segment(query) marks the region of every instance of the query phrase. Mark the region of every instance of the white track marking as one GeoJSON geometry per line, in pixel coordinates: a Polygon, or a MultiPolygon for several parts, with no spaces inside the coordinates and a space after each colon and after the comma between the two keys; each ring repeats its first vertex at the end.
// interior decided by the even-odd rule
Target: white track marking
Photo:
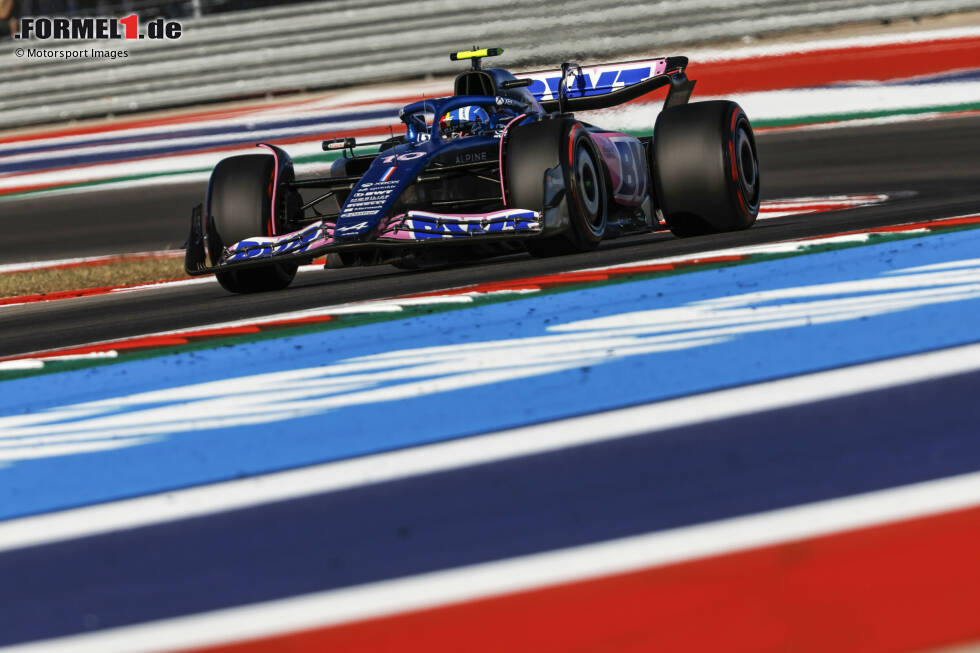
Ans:
{"type": "MultiPolygon", "coordinates": [[[[980,265],[980,258],[975,259],[966,259],[908,268],[904,272],[916,273],[919,272],[928,272],[966,268],[974,266],[980,265]]],[[[902,271],[896,270],[889,273],[898,273],[902,271]]]]}
{"type": "Polygon", "coordinates": [[[967,26],[910,32],[888,33],[797,42],[753,45],[729,49],[707,48],[701,49],[695,48],[684,51],[690,60],[696,62],[740,60],[747,60],[764,57],[829,50],[860,48],[899,44],[960,39],[980,36],[980,25],[967,26]]]}
{"type": "Polygon", "coordinates": [[[44,361],[32,359],[24,359],[18,360],[0,361],[0,371],[16,371],[42,369],[44,366],[44,361]]]}
{"type": "Polygon", "coordinates": [[[629,572],[688,561],[969,508],[980,505],[980,472],[744,516],[591,544],[289,598],[5,648],[7,653],[136,653],[203,647],[324,627],[629,572]]]}
{"type": "Polygon", "coordinates": [[[698,348],[734,340],[748,334],[855,320],[931,305],[980,299],[980,267],[909,274],[876,275],[870,278],[750,292],[647,310],[640,310],[550,326],[540,335],[435,346],[413,347],[290,370],[257,373],[48,408],[31,414],[0,417],[0,462],[14,463],[22,459],[43,457],[46,447],[66,456],[73,442],[84,452],[96,441],[130,447],[130,439],[156,436],[169,438],[204,430],[261,424],[328,413],[339,409],[427,396],[467,388],[473,388],[666,352],[698,348]]]}
{"type": "Polygon", "coordinates": [[[170,287],[176,287],[192,285],[200,285],[204,284],[215,283],[215,279],[209,275],[186,279],[164,282],[156,282],[132,286],[112,288],[107,292],[110,294],[118,294],[151,289],[155,289],[161,286],[170,287]]]}
{"type": "Polygon", "coordinates": [[[0,522],[0,551],[187,518],[452,469],[707,422],[940,378],[980,369],[980,343],[967,346],[838,369],[536,425],[304,468],[47,514],[0,522]]]}
{"type": "Polygon", "coordinates": [[[161,251],[129,253],[97,256],[15,263],[0,265],[0,274],[5,273],[42,270],[51,268],[71,266],[111,264],[123,260],[134,258],[138,259],[169,258],[180,258],[184,256],[184,250],[165,250],[161,251]]]}
{"type": "MultiPolygon", "coordinates": [[[[914,225],[924,222],[941,224],[946,221],[980,217],[980,214],[974,213],[912,223],[894,225],[888,228],[893,230],[886,232],[867,231],[827,236],[818,236],[763,244],[702,251],[695,255],[681,255],[649,259],[585,269],[576,272],[594,271],[598,272],[616,269],[626,269],[659,264],[695,261],[727,256],[749,256],[755,254],[768,254],[791,253],[809,247],[832,244],[860,243],[868,241],[873,234],[894,235],[914,233],[930,233],[926,228],[918,228],[914,225]]],[[[944,264],[950,267],[968,267],[972,264],[961,261],[944,264]]],[[[903,273],[906,271],[897,271],[894,273],[903,273]]]]}

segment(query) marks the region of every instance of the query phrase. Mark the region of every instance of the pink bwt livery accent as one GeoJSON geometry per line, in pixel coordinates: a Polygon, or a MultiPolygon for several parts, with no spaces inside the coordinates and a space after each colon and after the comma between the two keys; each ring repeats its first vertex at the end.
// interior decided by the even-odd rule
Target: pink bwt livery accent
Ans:
{"type": "Polygon", "coordinates": [[[270,219],[269,223],[271,236],[276,236],[276,222],[275,218],[276,212],[276,199],[277,189],[279,182],[279,157],[274,147],[264,143],[261,143],[256,146],[267,149],[272,153],[274,160],[274,165],[272,185],[270,215],[270,219]]]}
{"type": "Polygon", "coordinates": [[[500,211],[476,214],[442,214],[423,211],[412,211],[389,218],[379,233],[379,240],[418,240],[464,238],[498,234],[506,232],[521,232],[530,235],[538,233],[542,230],[541,213],[523,209],[506,209],[500,211]]]}
{"type": "Polygon", "coordinates": [[[263,258],[270,258],[275,256],[299,253],[330,244],[334,242],[334,225],[321,220],[294,232],[275,237],[253,237],[235,243],[228,248],[226,254],[222,258],[222,262],[238,261],[263,258]]]}
{"type": "Polygon", "coordinates": [[[505,206],[507,202],[504,178],[504,168],[503,164],[504,160],[503,151],[504,142],[509,129],[513,124],[527,115],[526,113],[522,113],[509,121],[502,131],[499,139],[498,160],[500,163],[499,170],[502,200],[505,206]]]}

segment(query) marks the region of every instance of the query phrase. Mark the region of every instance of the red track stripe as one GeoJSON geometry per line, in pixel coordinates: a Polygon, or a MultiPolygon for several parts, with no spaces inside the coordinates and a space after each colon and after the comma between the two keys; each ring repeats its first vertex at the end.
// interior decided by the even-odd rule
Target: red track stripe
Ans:
{"type": "Polygon", "coordinates": [[[162,117],[147,118],[115,121],[68,128],[46,130],[28,134],[19,134],[0,138],[0,144],[11,143],[80,135],[106,133],[124,130],[160,126],[171,124],[182,124],[189,121],[233,118],[245,114],[265,108],[275,108],[268,105],[256,105],[218,110],[197,111],[162,117]]]}
{"type": "Polygon", "coordinates": [[[430,297],[471,293],[487,293],[511,290],[540,289],[584,283],[605,281],[612,277],[626,276],[652,272],[672,271],[678,269],[716,263],[740,261],[747,257],[740,255],[725,255],[678,262],[606,269],[604,270],[563,273],[534,277],[520,278],[506,281],[492,282],[447,290],[404,296],[400,298],[430,297]]]}
{"type": "Polygon", "coordinates": [[[210,329],[203,329],[158,336],[148,336],[125,339],[90,345],[8,357],[1,360],[44,359],[63,356],[92,354],[113,351],[169,347],[189,344],[195,341],[239,335],[257,334],[269,328],[282,327],[328,322],[334,320],[334,316],[322,315],[289,320],[284,320],[230,327],[221,327],[210,329]]]}
{"type": "MultiPolygon", "coordinates": [[[[296,103],[285,101],[277,104],[258,104],[241,107],[186,112],[160,117],[129,119],[123,119],[86,126],[45,130],[27,134],[21,134],[0,138],[0,144],[91,134],[105,134],[143,128],[167,125],[181,125],[189,121],[198,122],[224,120],[246,114],[298,109],[306,113],[314,113],[315,109],[304,108],[312,102],[306,101],[296,103]]],[[[383,98],[332,105],[323,109],[324,112],[348,109],[356,109],[379,104],[388,104],[403,105],[417,100],[414,95],[396,98],[383,98]]]]}
{"type": "Polygon", "coordinates": [[[118,340],[98,344],[62,349],[41,353],[27,354],[5,358],[2,360],[41,359],[52,357],[81,355],[122,350],[130,350],[185,345],[196,339],[206,339],[210,338],[259,333],[262,329],[254,324],[236,327],[227,327],[156,336],[149,336],[118,340]]]}
{"type": "Polygon", "coordinates": [[[687,71],[690,77],[697,80],[697,91],[702,94],[712,95],[739,92],[808,87],[857,80],[894,80],[980,67],[980,36],[960,39],[827,50],[785,55],[774,55],[745,60],[698,63],[692,61],[687,71]]]}
{"type": "Polygon", "coordinates": [[[801,239],[801,243],[813,240],[869,233],[881,233],[900,232],[937,227],[952,227],[976,224],[980,223],[980,214],[915,223],[895,225],[822,235],[801,239]]]}
{"type": "Polygon", "coordinates": [[[898,653],[980,639],[980,554],[980,508],[974,509],[631,573],[340,626],[203,649],[212,653],[257,653],[265,651],[397,651],[401,653],[465,650],[471,653],[523,650],[541,653],[583,651],[777,652],[814,653],[898,653]]]}
{"type": "MultiPolygon", "coordinates": [[[[852,81],[889,81],[941,74],[953,71],[980,68],[980,36],[968,38],[850,48],[763,56],[745,59],[700,62],[692,61],[687,69],[688,76],[697,81],[696,93],[700,95],[724,95],[749,92],[812,87],[852,81]]],[[[634,103],[650,102],[654,97],[666,95],[662,89],[630,101],[634,103]]]]}

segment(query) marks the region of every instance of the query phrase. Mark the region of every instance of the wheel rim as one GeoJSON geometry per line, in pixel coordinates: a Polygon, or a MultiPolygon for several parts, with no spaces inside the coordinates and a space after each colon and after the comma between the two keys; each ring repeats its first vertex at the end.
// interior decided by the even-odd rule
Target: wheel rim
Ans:
{"type": "Polygon", "coordinates": [[[580,206],[587,226],[593,234],[599,236],[603,235],[605,228],[605,214],[602,206],[603,198],[601,183],[595,163],[589,151],[584,145],[579,145],[576,156],[576,179],[578,183],[578,193],[580,206]]]}
{"type": "Polygon", "coordinates": [[[744,122],[740,121],[735,136],[735,142],[736,168],[738,172],[738,182],[750,210],[754,210],[758,204],[759,196],[759,182],[758,163],[753,141],[744,122]]]}

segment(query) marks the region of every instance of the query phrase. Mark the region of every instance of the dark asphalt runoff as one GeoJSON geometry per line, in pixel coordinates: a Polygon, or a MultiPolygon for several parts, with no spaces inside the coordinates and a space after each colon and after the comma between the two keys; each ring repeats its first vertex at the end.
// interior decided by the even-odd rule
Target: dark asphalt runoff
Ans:
{"type": "MultiPolygon", "coordinates": [[[[765,199],[857,193],[888,193],[894,198],[887,205],[766,220],[743,232],[680,240],[665,232],[612,240],[593,252],[549,259],[517,255],[449,268],[408,272],[385,266],[302,273],[286,291],[242,296],[230,295],[214,283],[0,308],[0,357],[326,305],[641,260],[964,214],[980,211],[980,117],[974,116],[887,125],[765,132],[757,135],[765,199]]],[[[185,184],[125,190],[110,190],[25,198],[0,202],[4,236],[0,241],[0,263],[174,248],[185,242],[189,209],[203,198],[203,184],[185,184]]]]}

